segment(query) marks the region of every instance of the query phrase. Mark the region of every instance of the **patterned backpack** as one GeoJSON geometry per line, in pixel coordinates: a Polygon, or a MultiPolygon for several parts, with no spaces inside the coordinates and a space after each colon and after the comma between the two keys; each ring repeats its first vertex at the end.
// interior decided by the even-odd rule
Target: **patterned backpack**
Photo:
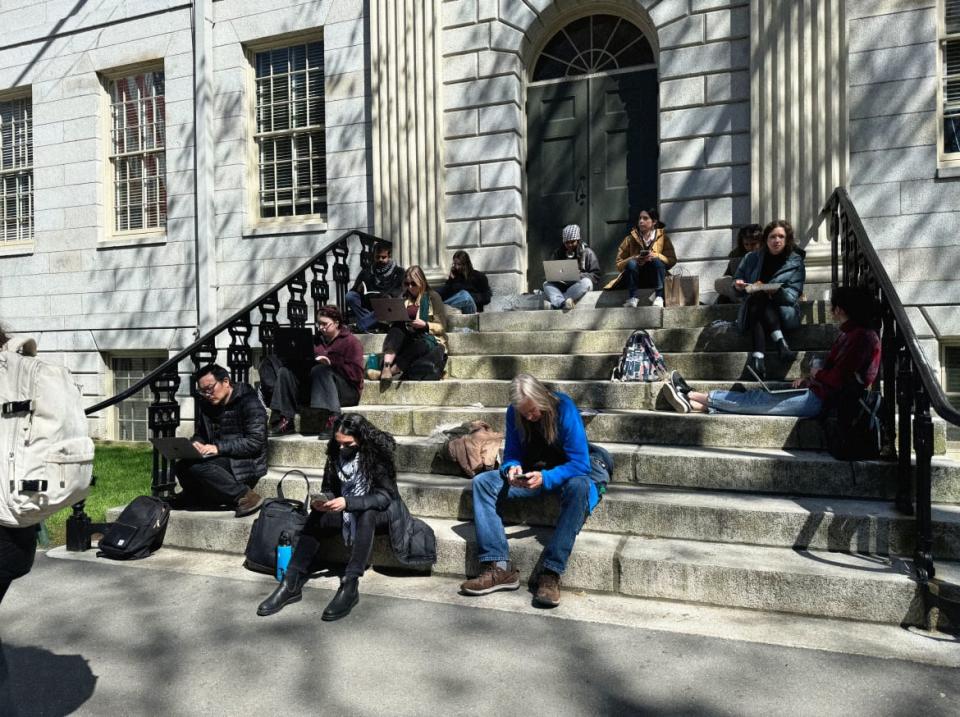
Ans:
{"type": "Polygon", "coordinates": [[[667,372],[664,360],[647,331],[639,329],[632,332],[626,342],[619,360],[611,375],[611,380],[622,381],[639,381],[650,382],[663,380],[667,372]]]}

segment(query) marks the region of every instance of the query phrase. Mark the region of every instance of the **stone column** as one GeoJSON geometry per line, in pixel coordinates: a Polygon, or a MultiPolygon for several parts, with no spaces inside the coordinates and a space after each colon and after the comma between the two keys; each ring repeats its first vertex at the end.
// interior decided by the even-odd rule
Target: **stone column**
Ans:
{"type": "Polygon", "coordinates": [[[752,212],[759,222],[783,217],[794,224],[799,245],[807,247],[807,283],[830,281],[830,249],[825,240],[826,226],[816,231],[818,212],[834,188],[846,184],[848,163],[847,60],[846,24],[843,0],[751,0],[751,58],[752,212]]]}
{"type": "Polygon", "coordinates": [[[442,230],[443,188],[441,80],[439,56],[440,0],[370,0],[370,34],[372,102],[374,233],[393,242],[398,260],[407,266],[419,263],[432,279],[442,276],[442,230]]]}

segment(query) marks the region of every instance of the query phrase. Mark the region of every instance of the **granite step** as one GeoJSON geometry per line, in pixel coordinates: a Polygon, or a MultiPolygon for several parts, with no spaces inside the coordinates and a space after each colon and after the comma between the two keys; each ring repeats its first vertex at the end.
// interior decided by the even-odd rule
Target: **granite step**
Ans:
{"type": "MultiPolygon", "coordinates": [[[[797,450],[663,446],[600,442],[611,453],[615,463],[613,482],[667,487],[793,495],[891,500],[896,496],[897,481],[895,464],[881,461],[840,462],[824,452],[797,450]]],[[[459,466],[437,456],[442,443],[415,436],[397,436],[396,462],[400,470],[407,473],[462,476],[459,466]]],[[[307,472],[318,474],[325,461],[326,444],[310,436],[290,435],[269,440],[268,461],[271,467],[300,466],[307,472]]],[[[932,492],[935,502],[960,503],[960,463],[937,456],[932,463],[932,492]]]]}
{"type": "MultiPolygon", "coordinates": [[[[901,515],[886,501],[790,496],[758,496],[718,491],[694,491],[611,483],[599,506],[593,511],[585,528],[598,532],[704,541],[895,555],[911,555],[915,546],[916,525],[913,518],[901,515]]],[[[398,474],[399,491],[411,512],[417,516],[473,521],[471,481],[465,477],[405,472],[398,474]]],[[[935,539],[933,550],[938,559],[960,560],[960,505],[937,504],[932,511],[935,539]]],[[[555,494],[524,501],[512,501],[505,506],[504,517],[506,522],[553,527],[559,514],[559,500],[555,494]]],[[[257,490],[265,497],[275,497],[278,483],[288,469],[277,467],[258,482],[257,490]]],[[[284,482],[284,497],[304,500],[307,488],[299,475],[291,474],[284,482]]],[[[312,495],[320,491],[321,470],[310,468],[304,470],[311,483],[312,495]]]]}
{"type": "MultiPolygon", "coordinates": [[[[678,446],[741,447],[825,450],[821,427],[816,420],[790,417],[705,414],[681,414],[664,411],[630,410],[605,410],[584,418],[588,437],[592,441],[678,446]]],[[[378,427],[394,435],[432,435],[439,428],[478,419],[485,421],[495,430],[503,431],[505,413],[503,408],[438,407],[434,406],[382,406],[358,406],[354,410],[365,415],[378,427]]],[[[943,454],[945,450],[945,429],[943,420],[934,420],[934,454],[943,454]]]]}
{"type": "MultiPolygon", "coordinates": [[[[896,557],[633,536],[583,530],[578,537],[562,581],[565,588],[818,616],[904,625],[922,624],[922,606],[909,561],[896,557]]],[[[167,546],[238,554],[243,553],[254,517],[235,519],[229,511],[174,511],[171,516],[165,540],[167,546]]],[[[437,561],[431,572],[452,576],[473,575],[479,571],[473,525],[469,522],[426,517],[437,538],[437,561]]],[[[533,575],[552,529],[520,525],[506,526],[511,559],[525,581],[533,575]]],[[[960,574],[955,563],[940,560],[937,565],[941,591],[954,598],[960,574]]],[[[373,566],[396,569],[401,567],[392,556],[386,536],[377,536],[372,557],[373,566]]],[[[323,555],[332,562],[344,562],[345,550],[341,541],[334,538],[323,541],[323,555]]],[[[112,509],[107,517],[114,518],[120,509],[112,509]]]]}
{"type": "MultiPolygon", "coordinates": [[[[450,355],[620,353],[632,329],[563,330],[561,323],[555,330],[525,331],[451,331],[446,338],[450,355]]],[[[750,351],[751,337],[741,334],[731,324],[720,327],[707,327],[652,329],[648,332],[661,352],[701,352],[750,351]]],[[[828,350],[837,333],[836,326],[831,324],[810,324],[789,332],[790,343],[795,349],[828,350]]],[[[382,334],[359,334],[358,338],[367,353],[381,353],[384,338],[382,334]]]]}

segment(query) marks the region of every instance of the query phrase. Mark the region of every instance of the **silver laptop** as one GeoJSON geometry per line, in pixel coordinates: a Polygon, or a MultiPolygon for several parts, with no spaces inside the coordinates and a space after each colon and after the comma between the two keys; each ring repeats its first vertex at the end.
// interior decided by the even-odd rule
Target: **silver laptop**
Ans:
{"type": "Polygon", "coordinates": [[[370,304],[377,320],[385,323],[406,322],[410,320],[407,308],[402,298],[382,297],[384,298],[370,298],[370,304]]]}
{"type": "Polygon", "coordinates": [[[207,457],[200,453],[193,445],[190,439],[183,437],[166,437],[152,438],[152,436],[149,440],[163,456],[170,460],[199,460],[207,457]]]}
{"type": "Polygon", "coordinates": [[[546,281],[553,282],[575,282],[580,280],[580,271],[577,259],[563,259],[561,260],[545,260],[543,263],[544,272],[546,281]]]}
{"type": "Polygon", "coordinates": [[[766,392],[772,394],[778,395],[787,394],[800,394],[808,389],[802,388],[770,389],[764,381],[755,371],[752,367],[748,365],[747,369],[766,392]]]}

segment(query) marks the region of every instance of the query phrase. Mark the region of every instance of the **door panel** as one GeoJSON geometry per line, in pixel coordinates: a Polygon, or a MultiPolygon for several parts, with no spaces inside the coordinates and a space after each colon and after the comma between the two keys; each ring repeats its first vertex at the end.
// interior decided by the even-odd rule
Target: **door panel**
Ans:
{"type": "Polygon", "coordinates": [[[574,222],[585,228],[588,222],[586,180],[588,160],[589,113],[587,84],[581,81],[533,87],[528,91],[528,153],[527,168],[528,190],[528,285],[532,291],[543,284],[543,262],[559,244],[563,226],[574,222]]]}
{"type": "Polygon", "coordinates": [[[533,87],[528,90],[528,279],[530,290],[539,288],[543,281],[542,262],[559,244],[561,227],[569,223],[580,224],[584,239],[597,253],[604,273],[613,273],[616,248],[627,230],[629,220],[645,207],[657,206],[657,86],[656,69],[533,87]]]}
{"type": "Polygon", "coordinates": [[[591,119],[590,196],[590,242],[599,259],[604,273],[615,273],[614,263],[617,247],[627,231],[631,218],[635,218],[641,209],[656,206],[658,154],[657,129],[657,82],[655,70],[590,79],[591,119]]]}

